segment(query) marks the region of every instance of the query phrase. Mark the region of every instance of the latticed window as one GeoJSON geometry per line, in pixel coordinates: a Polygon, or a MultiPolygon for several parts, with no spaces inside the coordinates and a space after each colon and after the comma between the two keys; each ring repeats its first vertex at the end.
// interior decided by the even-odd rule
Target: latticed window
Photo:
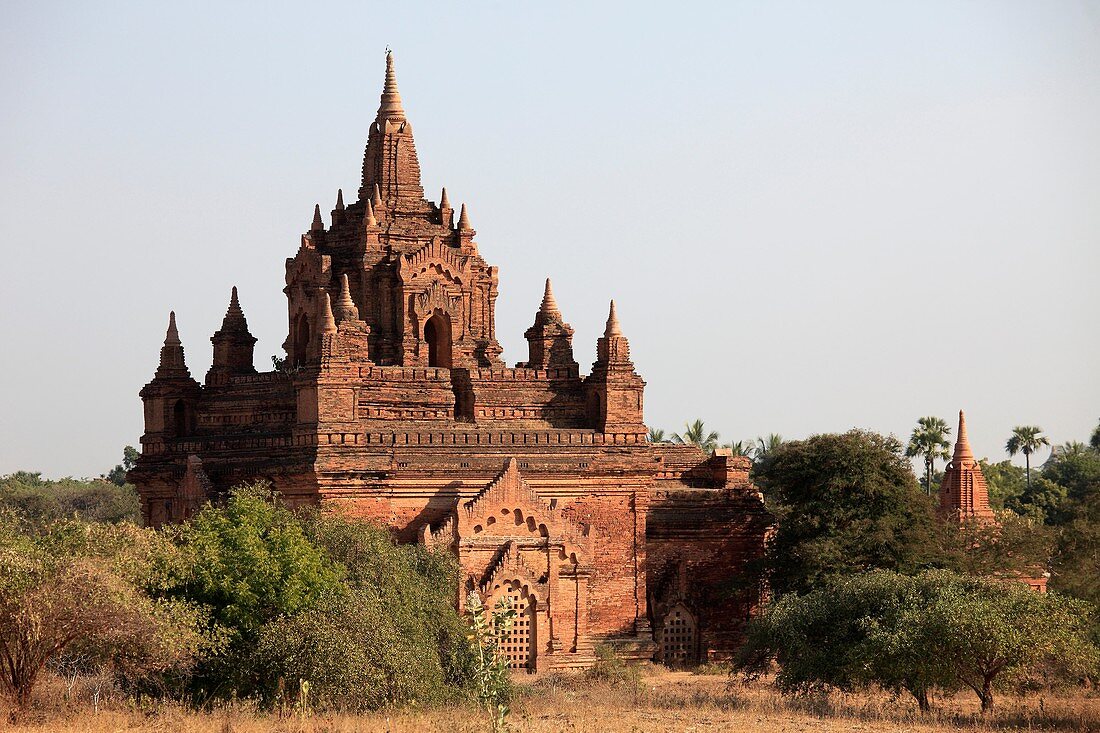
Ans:
{"type": "Polygon", "coordinates": [[[535,604],[525,589],[518,583],[509,584],[506,594],[516,614],[510,631],[501,643],[501,651],[508,660],[510,669],[528,670],[532,668],[534,660],[533,650],[535,642],[535,604]]]}
{"type": "Polygon", "coordinates": [[[660,631],[658,643],[661,660],[667,664],[683,664],[696,662],[696,625],[693,617],[682,604],[677,604],[666,614],[660,631]]]}

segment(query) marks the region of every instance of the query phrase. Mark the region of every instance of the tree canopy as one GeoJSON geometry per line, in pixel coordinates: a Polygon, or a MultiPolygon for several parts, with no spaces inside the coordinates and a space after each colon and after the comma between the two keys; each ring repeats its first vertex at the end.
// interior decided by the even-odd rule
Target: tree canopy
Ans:
{"type": "Polygon", "coordinates": [[[897,439],[855,429],[843,434],[817,435],[802,441],[787,442],[770,451],[754,470],[754,476],[776,518],[776,529],[766,548],[763,569],[775,594],[810,591],[816,584],[834,577],[878,568],[912,572],[938,561],[939,553],[932,502],[920,489],[897,439]]]}

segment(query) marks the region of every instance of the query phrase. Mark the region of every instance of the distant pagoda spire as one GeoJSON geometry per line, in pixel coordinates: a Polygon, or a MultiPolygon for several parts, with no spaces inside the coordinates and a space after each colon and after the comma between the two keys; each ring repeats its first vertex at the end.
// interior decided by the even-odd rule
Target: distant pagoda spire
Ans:
{"type": "Polygon", "coordinates": [[[960,410],[957,437],[952,458],[945,470],[939,493],[941,514],[958,521],[975,520],[989,522],[995,521],[995,515],[989,505],[988,486],[979,462],[975,459],[969,443],[964,411],[960,410]]]}
{"type": "Polygon", "coordinates": [[[960,410],[957,437],[954,449],[952,461],[957,462],[974,460],[974,456],[969,443],[964,411],[960,410]]]}
{"type": "Polygon", "coordinates": [[[460,215],[458,223],[458,229],[461,231],[470,231],[472,228],[467,211],[467,207],[464,202],[461,206],[460,215]]]}
{"type": "Polygon", "coordinates": [[[319,204],[315,204],[315,208],[310,229],[311,232],[324,231],[324,225],[319,206],[319,204]]]}
{"type": "Polygon", "coordinates": [[[345,206],[342,193],[342,187],[338,191],[337,199],[335,207],[337,211],[342,212],[345,210],[345,206]]]}
{"type": "Polygon", "coordinates": [[[190,378],[190,373],[186,366],[184,352],[177,328],[175,314],[171,310],[165,339],[160,354],[159,366],[155,374],[156,378],[173,378],[177,377],[190,378]]]}

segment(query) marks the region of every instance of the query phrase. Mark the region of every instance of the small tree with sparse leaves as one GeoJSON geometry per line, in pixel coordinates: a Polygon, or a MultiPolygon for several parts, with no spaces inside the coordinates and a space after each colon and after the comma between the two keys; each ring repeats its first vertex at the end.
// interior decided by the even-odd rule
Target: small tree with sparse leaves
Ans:
{"type": "Polygon", "coordinates": [[[511,694],[508,659],[500,652],[501,643],[510,632],[517,613],[506,595],[500,599],[491,613],[488,615],[479,595],[475,591],[467,597],[466,608],[470,625],[470,639],[475,649],[475,685],[479,702],[491,716],[493,732],[507,731],[507,717],[510,712],[508,704],[511,694]]]}

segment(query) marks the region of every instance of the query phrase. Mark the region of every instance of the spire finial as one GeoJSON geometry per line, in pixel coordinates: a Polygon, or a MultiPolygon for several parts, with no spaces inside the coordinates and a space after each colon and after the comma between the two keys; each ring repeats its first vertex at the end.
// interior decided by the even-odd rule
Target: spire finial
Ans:
{"type": "Polygon", "coordinates": [[[371,201],[368,199],[366,203],[366,211],[364,219],[367,227],[369,228],[378,226],[378,224],[371,201]]]}
{"type": "Polygon", "coordinates": [[[345,210],[345,206],[342,193],[342,189],[338,189],[338,192],[336,204],[336,210],[342,212],[345,210]]]}
{"type": "Polygon", "coordinates": [[[324,226],[320,211],[319,204],[315,204],[315,209],[312,222],[310,229],[311,232],[322,231],[324,230],[324,226]]]}
{"type": "Polygon", "coordinates": [[[168,378],[183,377],[191,377],[185,364],[184,351],[179,336],[174,311],[170,311],[169,322],[164,343],[160,351],[160,360],[155,376],[168,378]]]}
{"type": "Polygon", "coordinates": [[[404,119],[405,115],[398,89],[394,67],[394,59],[392,51],[387,48],[386,59],[386,67],[385,80],[378,113],[378,118],[399,119],[404,119]]]}
{"type": "Polygon", "coordinates": [[[621,337],[623,335],[620,326],[617,316],[614,299],[612,299],[610,303],[610,308],[604,334],[605,339],[613,336],[617,336],[621,337]]]}
{"type": "Polygon", "coordinates": [[[323,301],[322,324],[322,333],[335,333],[337,329],[330,296],[328,292],[325,292],[323,301]]]}
{"type": "Polygon", "coordinates": [[[358,311],[351,296],[348,275],[345,273],[340,276],[340,289],[336,305],[334,311],[339,317],[340,322],[347,320],[358,320],[359,316],[358,311]]]}
{"type": "Polygon", "coordinates": [[[451,208],[450,205],[446,187],[443,187],[439,206],[441,210],[451,208]]]}
{"type": "Polygon", "coordinates": [[[378,183],[374,183],[373,192],[371,202],[375,210],[376,215],[383,210],[383,204],[378,183]]]}
{"type": "Polygon", "coordinates": [[[974,457],[971,448],[969,444],[964,412],[960,409],[959,416],[959,423],[956,442],[952,461],[957,462],[966,460],[973,461],[974,457]]]}
{"type": "Polygon", "coordinates": [[[544,296],[540,306],[540,312],[545,318],[560,321],[562,316],[552,291],[551,281],[548,277],[545,282],[544,296]]]}
{"type": "Polygon", "coordinates": [[[170,313],[169,323],[164,344],[166,345],[177,345],[181,343],[177,327],[175,314],[173,309],[170,313]]]}
{"type": "Polygon", "coordinates": [[[462,203],[458,226],[459,231],[467,231],[472,230],[468,216],[466,204],[462,203]]]}

